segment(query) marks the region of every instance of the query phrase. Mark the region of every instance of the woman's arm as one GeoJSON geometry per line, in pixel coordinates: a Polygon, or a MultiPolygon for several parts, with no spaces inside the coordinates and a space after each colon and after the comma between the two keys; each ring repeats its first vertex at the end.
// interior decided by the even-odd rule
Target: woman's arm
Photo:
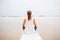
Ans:
{"type": "Polygon", "coordinates": [[[35,19],[33,20],[34,26],[35,31],[37,29],[37,25],[35,19]]]}
{"type": "Polygon", "coordinates": [[[23,22],[23,31],[25,28],[25,26],[24,26],[26,22],[26,19],[24,19],[23,22]]]}
{"type": "Polygon", "coordinates": [[[23,27],[25,25],[26,21],[26,19],[24,19],[23,22],[23,27]]]}
{"type": "Polygon", "coordinates": [[[35,19],[33,20],[34,26],[36,26],[36,20],[35,19]]]}

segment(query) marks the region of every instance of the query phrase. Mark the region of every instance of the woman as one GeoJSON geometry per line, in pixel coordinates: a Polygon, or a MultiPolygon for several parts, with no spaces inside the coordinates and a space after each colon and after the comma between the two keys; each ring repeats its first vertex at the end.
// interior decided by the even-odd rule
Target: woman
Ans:
{"type": "Polygon", "coordinates": [[[32,18],[32,13],[29,9],[27,12],[27,19],[25,18],[22,25],[23,25],[23,28],[24,34],[22,35],[20,40],[42,40],[38,33],[36,32],[37,28],[37,25],[35,19],[32,18]]]}

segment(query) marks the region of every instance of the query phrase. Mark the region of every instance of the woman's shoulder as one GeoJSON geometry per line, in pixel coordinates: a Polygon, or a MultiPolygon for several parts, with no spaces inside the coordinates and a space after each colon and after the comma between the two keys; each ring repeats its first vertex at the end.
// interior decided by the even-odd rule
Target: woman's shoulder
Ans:
{"type": "Polygon", "coordinates": [[[26,18],[22,19],[25,21],[26,21],[26,18]]]}
{"type": "Polygon", "coordinates": [[[26,18],[22,19],[27,22],[29,20],[26,18]]]}

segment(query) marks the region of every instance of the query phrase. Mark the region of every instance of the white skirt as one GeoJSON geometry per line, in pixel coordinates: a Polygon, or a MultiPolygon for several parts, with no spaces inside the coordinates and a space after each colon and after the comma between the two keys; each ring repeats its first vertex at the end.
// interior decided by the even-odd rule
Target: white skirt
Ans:
{"type": "Polygon", "coordinates": [[[42,40],[41,36],[37,33],[33,33],[31,34],[23,34],[20,39],[21,40],[42,40]]]}

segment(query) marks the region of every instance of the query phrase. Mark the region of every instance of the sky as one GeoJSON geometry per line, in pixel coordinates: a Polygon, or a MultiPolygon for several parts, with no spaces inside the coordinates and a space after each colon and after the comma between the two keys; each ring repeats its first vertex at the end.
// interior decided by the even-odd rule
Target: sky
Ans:
{"type": "Polygon", "coordinates": [[[22,16],[20,17],[25,16],[26,16],[27,11],[30,10],[32,11],[32,16],[36,16],[49,17],[60,17],[60,0],[0,0],[0,16],[22,16]]]}

